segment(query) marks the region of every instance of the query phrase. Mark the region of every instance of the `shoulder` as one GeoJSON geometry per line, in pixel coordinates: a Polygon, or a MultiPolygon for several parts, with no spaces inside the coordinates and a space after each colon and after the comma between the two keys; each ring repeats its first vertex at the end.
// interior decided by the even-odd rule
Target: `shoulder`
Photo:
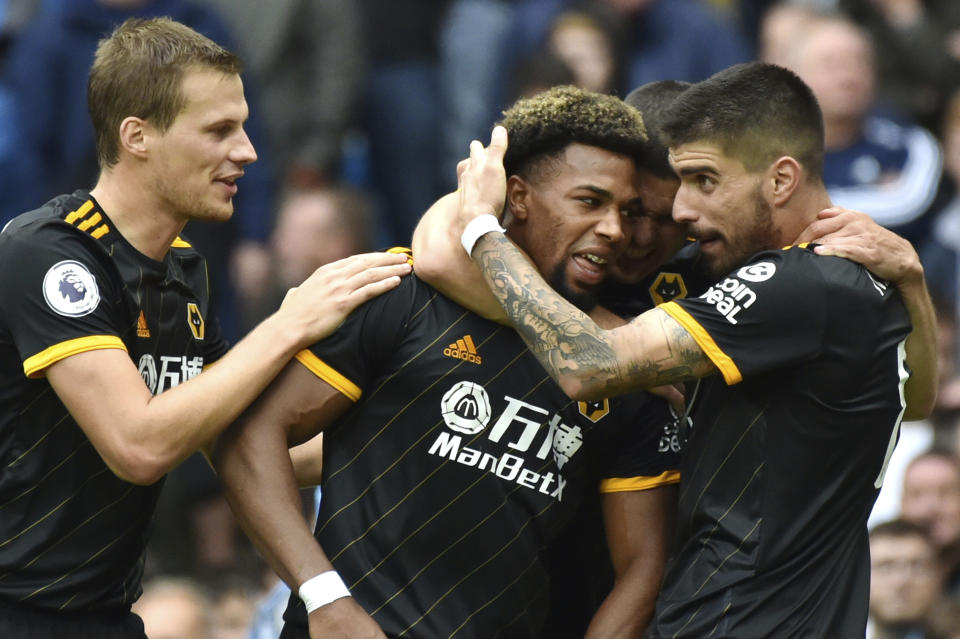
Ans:
{"type": "Polygon", "coordinates": [[[83,204],[83,200],[71,195],[57,197],[36,209],[24,213],[10,220],[0,233],[0,245],[4,246],[4,251],[30,250],[44,252],[45,249],[51,249],[66,241],[75,240],[77,245],[95,251],[98,244],[89,234],[83,232],[68,221],[69,216],[83,204]]]}

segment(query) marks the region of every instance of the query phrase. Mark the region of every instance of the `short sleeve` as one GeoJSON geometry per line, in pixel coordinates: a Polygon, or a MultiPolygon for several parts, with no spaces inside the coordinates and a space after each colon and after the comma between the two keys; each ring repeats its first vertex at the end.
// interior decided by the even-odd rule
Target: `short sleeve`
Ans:
{"type": "Polygon", "coordinates": [[[643,392],[621,397],[612,407],[610,411],[625,410],[624,418],[619,420],[616,431],[605,440],[599,470],[601,479],[600,492],[605,493],[644,490],[679,482],[680,449],[677,441],[678,421],[662,398],[643,392]]]}
{"type": "Polygon", "coordinates": [[[827,290],[821,272],[811,261],[819,256],[804,248],[793,247],[780,251],[765,251],[754,256],[750,261],[715,284],[699,297],[676,300],[659,306],[685,328],[722,373],[727,384],[736,384],[745,377],[765,372],[791,362],[804,361],[816,355],[822,348],[827,314],[827,290]]]}
{"type": "Polygon", "coordinates": [[[428,287],[412,275],[404,278],[400,286],[369,301],[357,308],[332,335],[297,354],[296,359],[315,374],[354,401],[358,401],[372,379],[379,373],[394,354],[406,331],[415,308],[424,304],[429,296],[428,287]]]}
{"type": "Polygon", "coordinates": [[[0,297],[5,300],[2,313],[3,323],[23,361],[25,375],[39,378],[47,367],[64,358],[81,352],[107,348],[127,349],[121,339],[123,328],[118,308],[121,289],[116,275],[88,239],[72,233],[60,232],[53,224],[37,229],[21,229],[15,234],[1,234],[0,246],[0,297]]]}

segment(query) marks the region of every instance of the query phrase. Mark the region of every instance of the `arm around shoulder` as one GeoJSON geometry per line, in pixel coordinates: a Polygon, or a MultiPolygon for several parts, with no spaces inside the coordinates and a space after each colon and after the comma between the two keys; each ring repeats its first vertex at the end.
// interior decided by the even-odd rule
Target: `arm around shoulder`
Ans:
{"type": "Polygon", "coordinates": [[[457,303],[489,320],[506,323],[505,314],[496,299],[486,286],[480,272],[463,250],[452,222],[458,205],[458,197],[455,192],[444,196],[434,203],[420,220],[414,232],[412,244],[416,274],[426,282],[457,303]]]}

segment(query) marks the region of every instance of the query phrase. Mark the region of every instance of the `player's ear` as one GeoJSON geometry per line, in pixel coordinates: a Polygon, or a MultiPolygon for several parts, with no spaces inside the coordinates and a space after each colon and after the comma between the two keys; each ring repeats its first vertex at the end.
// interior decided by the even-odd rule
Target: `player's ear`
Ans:
{"type": "Polygon", "coordinates": [[[521,177],[517,175],[512,175],[507,179],[506,194],[506,200],[507,208],[517,220],[524,221],[527,217],[529,212],[531,189],[529,184],[521,177]]]}
{"type": "Polygon", "coordinates": [[[129,116],[122,121],[119,128],[119,145],[121,149],[135,156],[142,157],[147,153],[148,144],[147,143],[148,133],[146,129],[149,126],[143,119],[133,116],[129,116]]]}
{"type": "Polygon", "coordinates": [[[803,177],[803,171],[796,159],[790,156],[783,156],[775,161],[768,170],[768,184],[770,188],[771,201],[774,206],[781,206],[785,204],[799,185],[803,177]]]}

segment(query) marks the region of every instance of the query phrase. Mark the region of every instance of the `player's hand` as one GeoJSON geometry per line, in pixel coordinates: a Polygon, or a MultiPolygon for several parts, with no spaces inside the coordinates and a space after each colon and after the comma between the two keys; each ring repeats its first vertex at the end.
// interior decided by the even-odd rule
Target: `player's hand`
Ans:
{"type": "Polygon", "coordinates": [[[412,267],[408,264],[406,255],[379,252],[351,256],[320,267],[301,284],[288,292],[278,312],[293,323],[296,329],[302,331],[304,345],[311,344],[331,334],[357,306],[399,285],[401,277],[410,273],[412,267]]]}
{"type": "Polygon", "coordinates": [[[344,597],[318,608],[309,614],[309,630],[311,639],[386,639],[386,636],[377,624],[352,597],[344,597]]]}
{"type": "Polygon", "coordinates": [[[497,126],[492,130],[490,145],[485,148],[478,139],[471,142],[469,159],[460,162],[457,167],[458,179],[459,208],[458,212],[459,224],[458,235],[470,220],[484,214],[492,214],[501,218],[506,195],[506,177],[503,165],[503,159],[507,146],[507,133],[505,127],[497,126]]]}
{"type": "Polygon", "coordinates": [[[686,407],[686,401],[684,393],[684,386],[681,382],[677,384],[670,384],[647,389],[647,392],[660,397],[668,402],[676,415],[684,415],[686,407]]]}
{"type": "Polygon", "coordinates": [[[834,255],[850,259],[863,265],[878,277],[900,284],[923,273],[919,257],[910,242],[878,224],[867,214],[838,207],[833,207],[819,212],[817,220],[810,224],[798,237],[796,244],[814,241],[822,245],[814,249],[820,255],[834,255]]]}

